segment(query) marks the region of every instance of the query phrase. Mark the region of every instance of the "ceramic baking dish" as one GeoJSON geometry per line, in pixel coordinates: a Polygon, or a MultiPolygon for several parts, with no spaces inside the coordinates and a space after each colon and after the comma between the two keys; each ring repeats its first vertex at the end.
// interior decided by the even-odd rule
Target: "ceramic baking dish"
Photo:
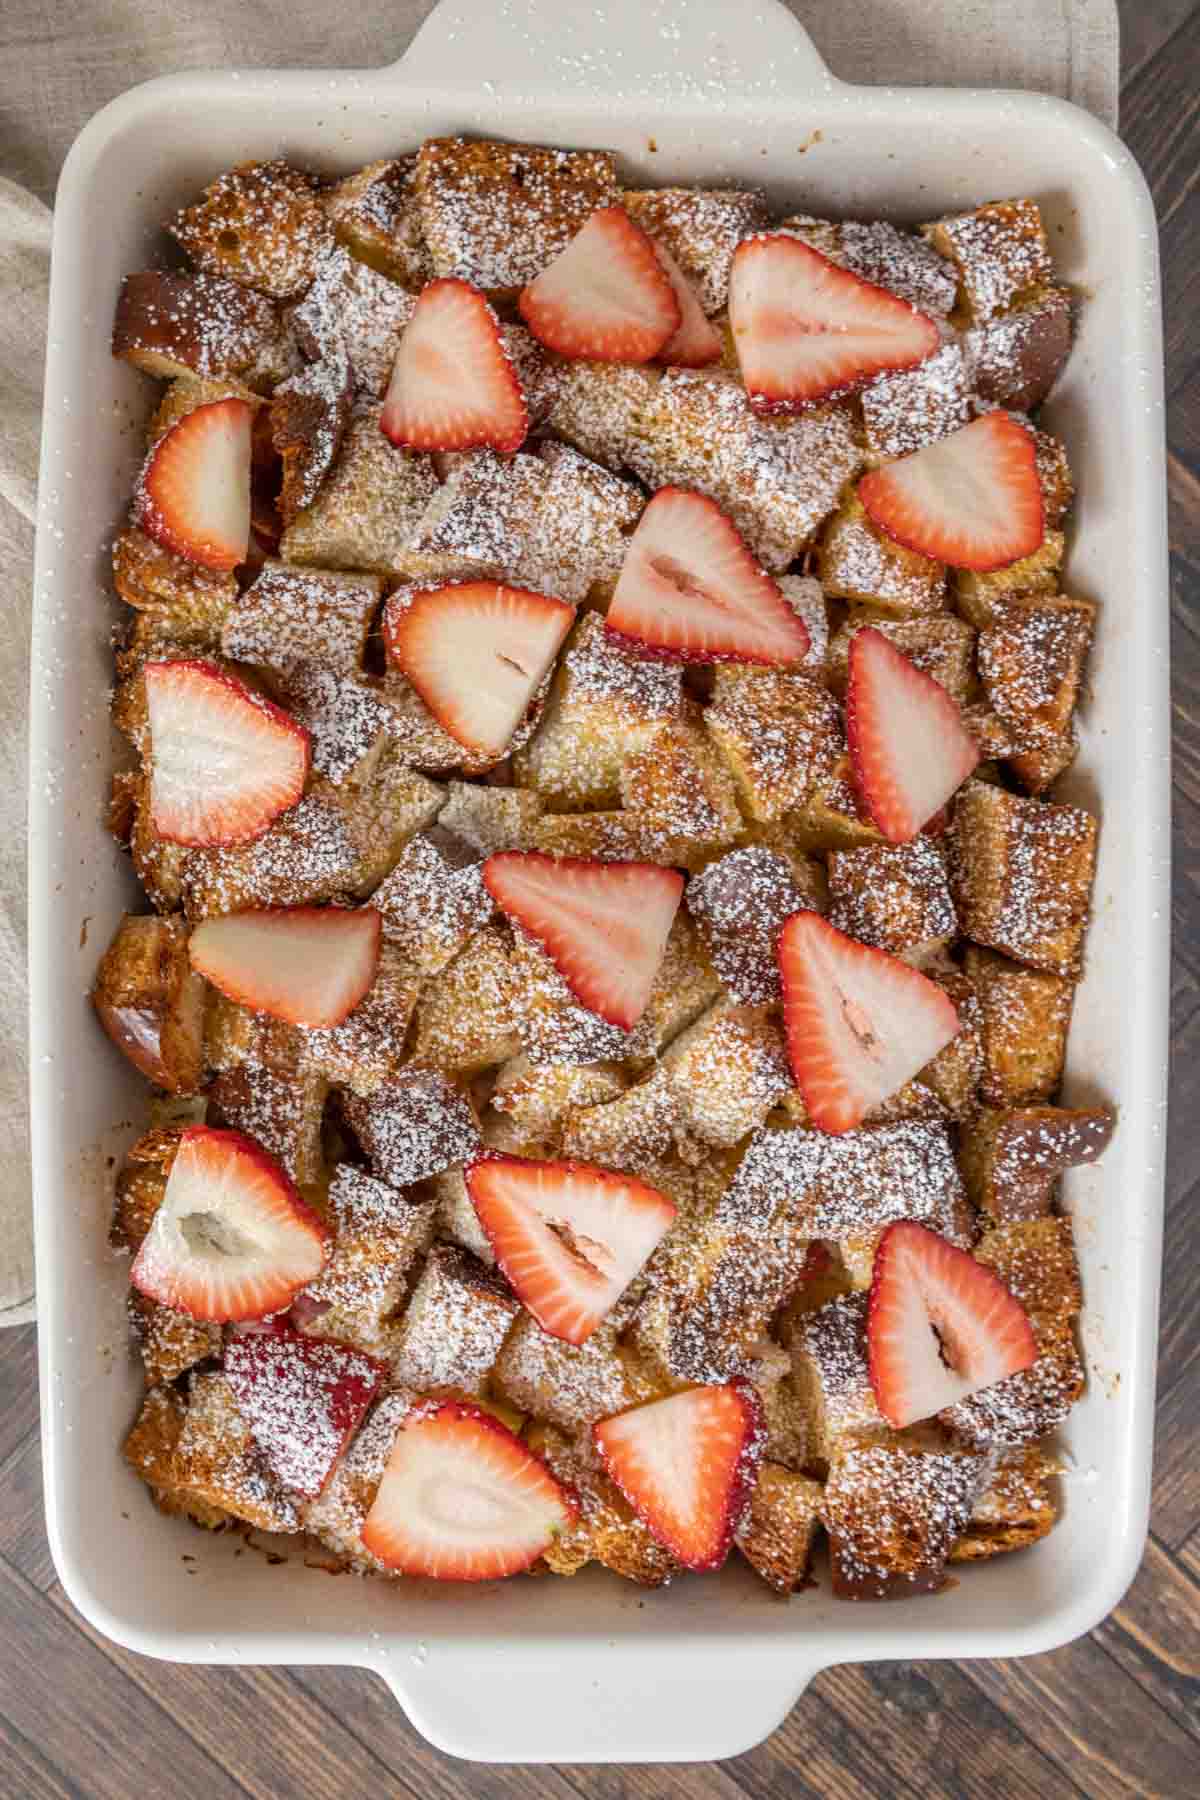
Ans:
{"type": "Polygon", "coordinates": [[[44,1452],[49,1533],[56,1566],[70,1598],[99,1631],[145,1654],[185,1661],[360,1664],[382,1674],[421,1732],[445,1750],[482,1760],[706,1760],[745,1750],[770,1733],[817,1671],[841,1660],[1019,1655],[1049,1649],[1091,1628],[1114,1606],[1138,1566],[1147,1520],[1161,1225],[1168,955],[1168,685],[1161,360],[1155,222],[1143,179],[1121,144],[1090,116],[1051,99],[1009,93],[851,89],[831,79],[789,12],[768,0],[509,0],[503,5],[441,5],[399,64],[375,73],[197,74],[148,83],[113,103],[80,134],[63,171],[56,215],[34,635],[30,859],[33,1121],[44,1452]],[[1103,815],[1094,917],[1069,1051],[1068,1099],[1112,1098],[1121,1122],[1105,1161],[1066,1182],[1083,1268],[1089,1393],[1068,1424],[1063,1522],[1040,1548],[972,1569],[942,1597],[860,1609],[831,1601],[827,1583],[783,1605],[740,1566],[650,1595],[600,1573],[471,1589],[361,1582],[267,1563],[156,1513],[116,1453],[141,1389],[122,1317],[126,1269],[105,1247],[114,1165],[143,1118],[144,1091],[97,1030],[85,1000],[97,957],[135,888],[102,823],[110,764],[107,546],[126,505],[152,386],[108,355],[108,329],[120,275],[160,253],[159,221],[232,161],[281,153],[333,174],[455,129],[545,143],[613,147],[630,181],[763,184],[778,207],[913,221],[1008,194],[1035,194],[1047,215],[1058,267],[1089,296],[1077,345],[1048,415],[1069,446],[1079,485],[1069,587],[1102,603],[1072,792],[1103,815]]]}

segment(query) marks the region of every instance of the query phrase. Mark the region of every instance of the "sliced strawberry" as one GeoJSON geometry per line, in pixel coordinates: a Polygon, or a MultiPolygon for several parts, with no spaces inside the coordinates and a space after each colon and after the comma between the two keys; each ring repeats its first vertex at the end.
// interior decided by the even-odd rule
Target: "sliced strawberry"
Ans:
{"type": "Polygon", "coordinates": [[[671,254],[661,242],[651,239],[657,257],[670,282],[680,309],[682,323],[654,359],[668,365],[699,368],[709,366],[721,360],[723,349],[722,335],[705,315],[696,291],[671,254]]]}
{"type": "Polygon", "coordinates": [[[420,1401],[401,1426],[361,1535],[366,1549],[389,1568],[410,1575],[458,1582],[499,1579],[529,1568],[557,1536],[571,1526],[578,1512],[573,1494],[554,1479],[544,1464],[504,1425],[483,1409],[455,1401],[420,1401]]]}
{"type": "Polygon", "coordinates": [[[133,1265],[130,1280],[139,1291],[195,1318],[213,1321],[253,1319],[288,1308],[295,1295],[315,1279],[326,1258],[328,1231],[319,1216],[307,1205],[283,1170],[255,1141],[239,1132],[194,1125],[184,1130],[163,1197],[133,1265]]]}
{"type": "Polygon", "coordinates": [[[252,407],[244,400],[228,398],[200,405],[182,417],[151,449],[139,477],[135,497],[135,521],[147,535],[185,559],[217,570],[232,570],[246,557],[250,527],[252,407]]]}
{"type": "Polygon", "coordinates": [[[765,1445],[761,1404],[749,1383],[698,1386],[595,1423],[592,1437],[606,1469],[646,1528],[688,1569],[707,1570],[721,1567],[740,1523],[765,1445]]]}
{"type": "Polygon", "coordinates": [[[733,256],[729,295],[729,316],[744,382],[752,404],[760,411],[789,412],[848,393],[880,374],[914,368],[941,346],[935,322],[895,295],[847,271],[800,240],[785,233],[767,233],[742,240],[733,256]]]}
{"type": "Polygon", "coordinates": [[[726,660],[772,664],[798,664],[807,656],[811,642],[804,623],[789,606],[776,582],[759,567],[734,525],[711,499],[674,486],[659,489],[647,506],[628,545],[606,622],[608,630],[658,654],[695,662],[726,660]]]}
{"type": "Polygon", "coordinates": [[[595,211],[563,251],[522,292],[517,305],[533,336],[563,356],[601,361],[639,363],[657,356],[683,324],[682,309],[650,237],[618,206],[595,211]]]}
{"type": "Polygon", "coordinates": [[[475,756],[501,758],[575,618],[574,606],[557,598],[492,582],[464,581],[408,595],[394,595],[385,608],[383,630],[388,656],[403,672],[445,730],[475,756]]]}
{"type": "Polygon", "coordinates": [[[232,1336],[226,1347],[222,1366],[254,1444],[275,1477],[289,1490],[313,1499],[324,1489],[343,1449],[358,1427],[389,1370],[389,1364],[342,1342],[305,1336],[287,1327],[277,1332],[246,1332],[232,1336]]]}
{"type": "Polygon", "coordinates": [[[674,870],[647,863],[557,859],[541,853],[512,851],[492,855],[483,866],[484,882],[497,906],[540,944],[581,1003],[615,1026],[630,1031],[646,1008],[683,889],[683,877],[674,870]]]}
{"type": "Polygon", "coordinates": [[[396,354],[379,424],[392,443],[423,451],[460,451],[487,446],[502,452],[516,451],[528,433],[529,421],[521,383],[503,345],[497,317],[481,292],[463,279],[445,278],[430,283],[420,295],[396,354]]]}
{"type": "Polygon", "coordinates": [[[858,497],[875,524],[891,539],[925,556],[948,565],[985,572],[1002,567],[1034,553],[1044,541],[1044,513],[1033,434],[1007,413],[995,410],[934,443],[869,473],[859,482],[858,497]]]}
{"type": "Polygon", "coordinates": [[[671,1225],[677,1209],[662,1194],[634,1178],[584,1164],[534,1161],[508,1156],[489,1156],[476,1161],[465,1173],[470,1198],[500,1267],[518,1296],[545,1331],[575,1345],[584,1343],[605,1317],[671,1225]]]}
{"type": "Polygon", "coordinates": [[[885,1228],[877,1248],[868,1305],[867,1327],[870,1377],[877,1404],[890,1425],[900,1428],[926,1418],[1031,1365],[1039,1354],[1033,1329],[1024,1309],[990,1269],[931,1229],[912,1221],[900,1221],[885,1228]]]}
{"type": "Polygon", "coordinates": [[[978,765],[980,749],[965,727],[956,701],[937,680],[918,670],[907,656],[874,627],[864,627],[851,638],[846,706],[846,728],[854,778],[873,821],[891,843],[905,842],[936,820],[944,805],[978,765]]]}
{"type": "Polygon", "coordinates": [[[792,1073],[816,1128],[836,1134],[855,1128],[870,1111],[901,1088],[957,1034],[960,1028],[957,1012],[943,989],[897,957],[863,944],[834,927],[814,911],[795,913],[783,925],[779,942],[785,1026],[792,1073]]]}
{"type": "Polygon", "coordinates": [[[229,998],[243,1005],[302,1026],[319,1028],[339,1025],[367,994],[378,968],[382,919],[373,908],[296,907],[253,909],[204,920],[194,929],[188,946],[192,966],[229,998]]]}
{"type": "Polygon", "coordinates": [[[160,837],[190,845],[223,845],[250,842],[302,796],[310,761],[310,734],[287,713],[214,664],[200,659],[147,663],[144,670],[151,740],[151,807],[154,830],[160,837]]]}

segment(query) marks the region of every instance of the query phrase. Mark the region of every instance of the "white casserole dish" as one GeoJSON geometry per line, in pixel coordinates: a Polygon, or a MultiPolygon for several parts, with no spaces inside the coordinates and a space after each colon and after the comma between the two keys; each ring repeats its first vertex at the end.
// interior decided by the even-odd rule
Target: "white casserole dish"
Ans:
{"type": "Polygon", "coordinates": [[[30,859],[32,1102],[46,1502],[53,1557],[69,1597],[97,1629],[144,1654],[185,1661],[355,1664],[377,1670],[427,1738],[454,1754],[493,1761],[710,1760],[751,1748],[777,1725],[817,1670],[843,1660],[1028,1655],[1088,1631],[1116,1604],[1141,1559],[1148,1509],[1161,1226],[1168,984],[1168,620],[1156,231],[1146,184],[1122,145],[1091,117],[1055,100],[1012,93],[851,89],[830,78],[790,14],[772,0],[512,0],[502,7],[444,0],[399,65],[374,73],[194,74],[150,83],[114,102],[81,133],[63,171],[56,212],[32,673],[30,859]],[[1009,194],[1035,194],[1045,210],[1060,271],[1089,294],[1078,342],[1047,416],[1067,441],[1079,484],[1068,586],[1102,603],[1072,793],[1103,815],[1095,909],[1069,1050],[1067,1099],[1113,1099],[1120,1125],[1103,1163],[1066,1181],[1083,1267],[1089,1391],[1064,1432],[1071,1463],[1061,1524],[1035,1551],[971,1569],[943,1596],[876,1608],[834,1603],[827,1584],[782,1605],[741,1566],[650,1595],[599,1573],[468,1590],[341,1580],[232,1553],[234,1545],[158,1515],[117,1454],[141,1387],[124,1335],[125,1266],[105,1247],[114,1166],[144,1116],[144,1090],[100,1034],[85,999],[98,955],[135,888],[102,825],[110,765],[107,547],[127,500],[152,384],[108,356],[108,327],[121,274],[160,253],[159,221],[232,161],[279,152],[333,173],[454,129],[546,143],[613,147],[630,181],[763,184],[780,207],[911,221],[1009,194]]]}

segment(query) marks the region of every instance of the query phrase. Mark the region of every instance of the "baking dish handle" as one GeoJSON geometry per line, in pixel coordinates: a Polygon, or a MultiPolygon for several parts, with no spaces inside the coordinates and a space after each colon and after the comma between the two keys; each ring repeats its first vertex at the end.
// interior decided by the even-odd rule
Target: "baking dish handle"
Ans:
{"type": "Polygon", "coordinates": [[[511,95],[515,105],[532,78],[541,94],[592,100],[606,91],[618,102],[642,95],[661,101],[699,101],[722,106],[731,101],[827,91],[835,83],[804,28],[780,0],[602,0],[508,0],[503,6],[484,0],[442,0],[424,23],[395,70],[403,69],[404,79],[440,91],[460,89],[478,99],[481,83],[489,94],[511,95]]]}
{"type": "Polygon", "coordinates": [[[708,1762],[743,1753],[763,1742],[783,1721],[824,1663],[780,1656],[778,1644],[762,1655],[754,1645],[729,1646],[715,1673],[711,1656],[695,1660],[665,1644],[625,1643],[585,1650],[576,1644],[561,1654],[543,1647],[540,1654],[515,1638],[471,1656],[458,1647],[441,1659],[435,1644],[387,1665],[369,1664],[383,1678],[414,1727],[437,1748],[457,1757],[493,1763],[708,1762]]]}

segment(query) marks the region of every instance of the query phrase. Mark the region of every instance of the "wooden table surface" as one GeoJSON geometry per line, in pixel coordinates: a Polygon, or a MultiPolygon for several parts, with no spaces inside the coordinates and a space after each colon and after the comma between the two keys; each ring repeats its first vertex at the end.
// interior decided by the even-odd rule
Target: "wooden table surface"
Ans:
{"type": "Polygon", "coordinates": [[[623,1768],[487,1768],[456,1762],[425,1745],[377,1678],[355,1669],[206,1669],[145,1661],[96,1637],[65,1601],[48,1555],[41,1512],[35,1329],[0,1333],[0,1798],[85,1796],[87,1800],[218,1800],[249,1794],[269,1800],[303,1792],[309,1800],[412,1794],[422,1800],[669,1800],[779,1800],[783,1796],[943,1796],[1151,1795],[1180,1800],[1200,1794],[1200,1279],[1197,1275],[1197,1148],[1200,1144],[1200,340],[1191,324],[1200,302],[1200,0],[1123,0],[1122,129],[1152,184],[1162,230],[1166,304],[1174,664],[1175,826],[1172,1128],[1167,1181],[1166,1255],[1152,1531],[1141,1573],[1115,1614],[1087,1638],[1049,1655],[1014,1662],[916,1663],[834,1668],[818,1677],[776,1736],[757,1750],[721,1765],[623,1768]]]}

